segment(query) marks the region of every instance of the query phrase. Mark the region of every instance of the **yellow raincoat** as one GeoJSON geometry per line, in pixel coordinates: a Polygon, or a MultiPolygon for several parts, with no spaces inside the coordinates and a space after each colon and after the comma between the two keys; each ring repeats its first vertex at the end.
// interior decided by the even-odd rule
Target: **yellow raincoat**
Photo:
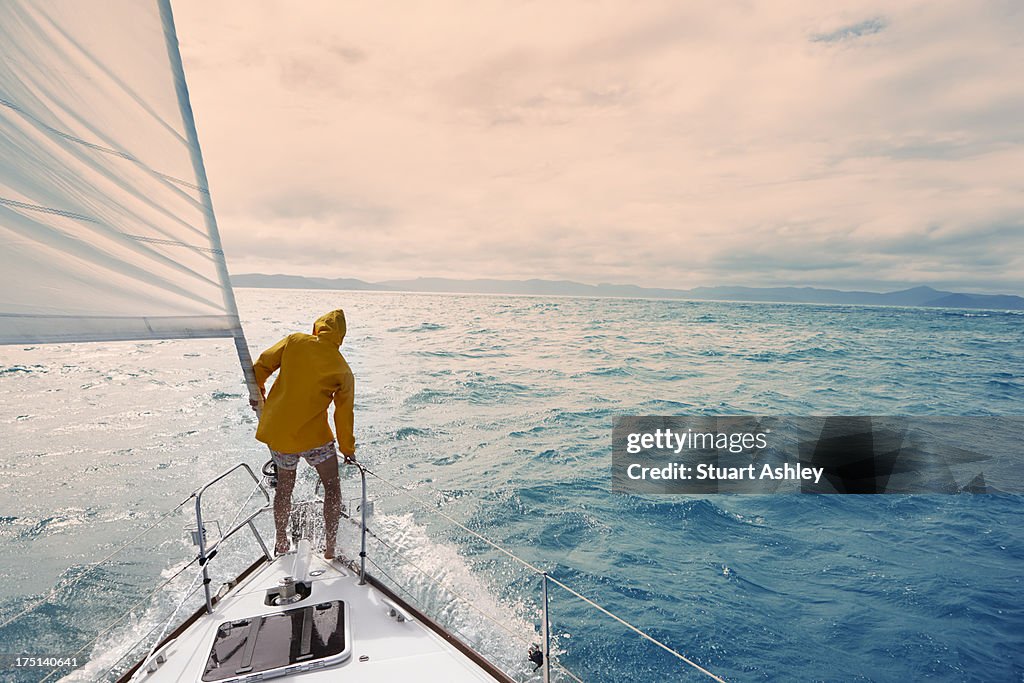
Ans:
{"type": "Polygon", "coordinates": [[[262,353],[254,365],[256,379],[262,393],[267,379],[280,367],[282,371],[270,390],[259,422],[256,438],[278,452],[292,454],[308,450],[333,441],[335,437],[328,424],[328,408],[333,399],[335,406],[335,425],[338,444],[342,454],[355,454],[353,428],[354,376],[339,349],[346,332],[344,312],[339,309],[326,314],[314,322],[313,335],[299,333],[291,334],[262,353]]]}

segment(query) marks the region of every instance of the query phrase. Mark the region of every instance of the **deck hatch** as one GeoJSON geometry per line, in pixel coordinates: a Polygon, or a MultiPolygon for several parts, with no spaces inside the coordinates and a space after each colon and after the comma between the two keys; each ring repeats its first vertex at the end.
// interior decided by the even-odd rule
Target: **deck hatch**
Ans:
{"type": "Polygon", "coordinates": [[[273,672],[279,673],[295,664],[305,669],[332,665],[346,660],[352,651],[346,637],[346,607],[344,601],[336,600],[222,623],[219,627],[202,677],[202,681],[228,681],[240,676],[252,681],[254,675],[273,672]]]}

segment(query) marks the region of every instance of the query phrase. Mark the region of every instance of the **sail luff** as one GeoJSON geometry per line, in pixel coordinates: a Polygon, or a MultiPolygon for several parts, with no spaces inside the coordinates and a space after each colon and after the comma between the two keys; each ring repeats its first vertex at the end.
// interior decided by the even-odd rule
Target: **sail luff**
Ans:
{"type": "Polygon", "coordinates": [[[158,0],[169,60],[173,73],[175,88],[194,171],[199,190],[211,248],[214,254],[226,311],[238,321],[232,332],[237,353],[251,400],[257,406],[261,406],[262,398],[257,385],[250,352],[238,316],[238,310],[224,256],[201,149],[199,142],[179,48],[170,0],[158,0]]]}

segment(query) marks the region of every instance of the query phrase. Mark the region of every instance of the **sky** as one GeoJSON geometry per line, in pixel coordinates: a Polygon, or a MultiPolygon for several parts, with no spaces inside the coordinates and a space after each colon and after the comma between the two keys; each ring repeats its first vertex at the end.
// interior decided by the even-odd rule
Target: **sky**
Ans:
{"type": "Polygon", "coordinates": [[[230,270],[380,280],[423,276],[564,279],[661,287],[806,285],[879,291],[923,284],[963,291],[1024,293],[1024,24],[1024,5],[1015,0],[939,2],[644,1],[458,1],[364,3],[173,0],[177,31],[230,270]]]}

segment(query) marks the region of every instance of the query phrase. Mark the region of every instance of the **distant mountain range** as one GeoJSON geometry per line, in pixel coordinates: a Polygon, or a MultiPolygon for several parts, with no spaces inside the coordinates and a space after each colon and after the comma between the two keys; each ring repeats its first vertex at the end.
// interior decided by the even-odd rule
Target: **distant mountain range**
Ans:
{"type": "Polygon", "coordinates": [[[562,280],[524,280],[421,278],[406,280],[394,280],[372,283],[350,278],[315,278],[287,275],[242,274],[231,277],[233,284],[239,287],[455,293],[580,296],[632,298],[653,298],[795,303],[913,306],[952,308],[977,308],[1003,310],[1024,310],[1024,298],[1013,295],[970,294],[938,290],[925,286],[885,293],[823,289],[808,287],[784,287],[762,288],[726,286],[685,289],[664,289],[625,285],[604,284],[594,285],[562,280]]]}

